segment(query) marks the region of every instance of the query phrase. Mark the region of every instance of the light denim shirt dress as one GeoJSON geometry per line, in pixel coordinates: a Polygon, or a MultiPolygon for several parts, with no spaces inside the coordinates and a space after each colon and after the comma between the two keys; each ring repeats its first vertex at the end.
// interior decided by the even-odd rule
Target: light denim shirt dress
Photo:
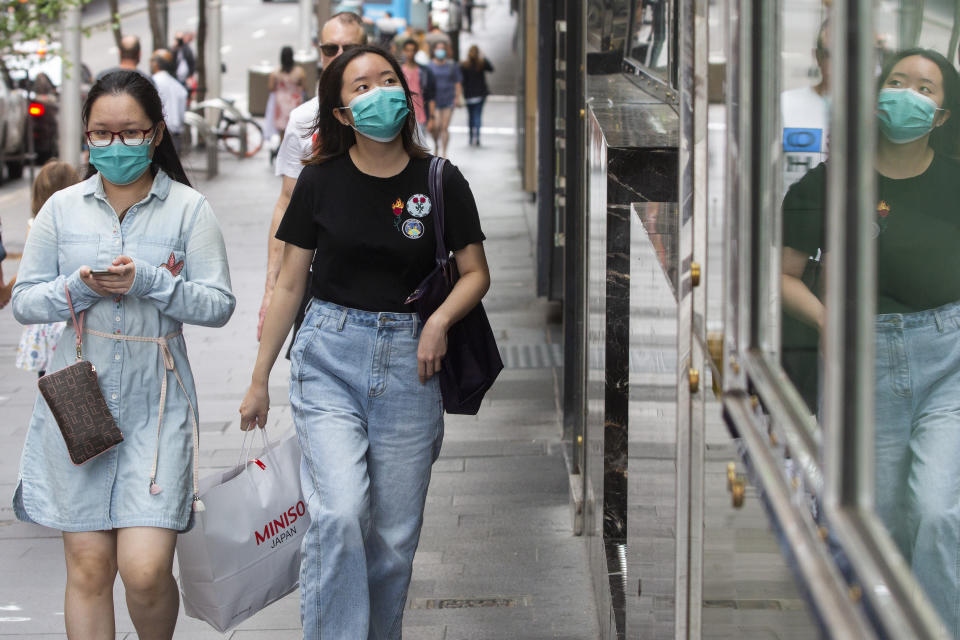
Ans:
{"type": "MultiPolygon", "coordinates": [[[[87,310],[83,328],[109,334],[158,338],[179,332],[183,323],[222,327],[235,309],[222,233],[209,204],[200,193],[171,179],[160,170],[147,197],[130,208],[121,223],[106,199],[99,174],[53,195],[40,210],[28,237],[13,294],[13,313],[20,323],[44,323],[71,318],[63,285],[67,284],[76,313],[87,310]],[[136,275],[129,293],[115,298],[99,296],[79,279],[79,266],[104,269],[121,253],[134,259],[136,275]]],[[[193,422],[189,403],[196,407],[196,393],[182,334],[170,339],[168,346],[190,401],[165,365],[158,343],[125,341],[84,334],[83,357],[95,365],[103,394],[125,441],[79,467],[72,464],[57,424],[39,392],[27,434],[14,501],[17,518],[70,532],[144,526],[183,530],[192,525],[193,422]],[[169,377],[162,427],[158,433],[158,414],[163,376],[169,377]],[[150,478],[155,452],[159,452],[155,482],[161,491],[151,494],[150,478]]],[[[65,329],[48,371],[55,371],[75,362],[75,335],[72,325],[65,329]]]]}

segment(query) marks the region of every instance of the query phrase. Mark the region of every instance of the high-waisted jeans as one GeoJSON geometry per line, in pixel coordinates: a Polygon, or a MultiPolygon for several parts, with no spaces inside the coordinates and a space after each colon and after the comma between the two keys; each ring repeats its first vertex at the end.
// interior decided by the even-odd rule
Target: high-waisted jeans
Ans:
{"type": "Polygon", "coordinates": [[[876,322],[876,509],[929,598],[955,637],[960,637],[960,303],[953,303],[934,309],[916,313],[878,315],[876,322]]]}
{"type": "Polygon", "coordinates": [[[300,578],[302,627],[306,640],[392,640],[401,638],[402,615],[419,538],[432,463],[438,454],[443,434],[442,404],[436,377],[423,384],[419,381],[416,358],[420,325],[414,314],[365,312],[314,299],[309,307],[291,353],[291,407],[302,450],[301,481],[312,521],[303,540],[300,578]]]}
{"type": "Polygon", "coordinates": [[[479,136],[482,123],[482,114],[485,101],[485,97],[481,97],[478,101],[472,102],[467,102],[466,106],[468,113],[468,123],[471,141],[475,138],[479,141],[479,136]]]}

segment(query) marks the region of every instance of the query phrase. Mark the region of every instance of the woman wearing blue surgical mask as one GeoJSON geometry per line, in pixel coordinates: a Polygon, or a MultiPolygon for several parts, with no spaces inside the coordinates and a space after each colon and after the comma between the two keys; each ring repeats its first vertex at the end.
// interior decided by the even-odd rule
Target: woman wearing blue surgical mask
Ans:
{"type": "MultiPolygon", "coordinates": [[[[202,509],[196,484],[198,427],[196,392],[182,333],[183,323],[220,327],[231,317],[234,305],[224,244],[217,221],[204,197],[191,188],[164,125],[161,101],[153,84],[137,72],[119,71],[105,75],[91,89],[82,111],[91,164],[87,180],[54,193],[38,212],[28,235],[13,294],[13,312],[20,323],[45,323],[71,319],[70,303],[83,326],[82,356],[94,365],[103,396],[125,438],[122,443],[77,467],[71,462],[63,438],[45,402],[38,397],[26,437],[14,499],[16,517],[62,531],[66,561],[65,625],[68,637],[105,639],[115,637],[113,586],[118,572],[124,584],[128,609],[139,638],[172,639],[180,598],[171,570],[177,533],[192,526],[194,512],[202,509]]],[[[75,331],[67,327],[46,370],[51,373],[74,362],[75,331]]]]}
{"type": "MultiPolygon", "coordinates": [[[[960,313],[960,164],[956,159],[960,137],[960,75],[946,59],[932,50],[912,49],[897,53],[887,62],[880,77],[877,97],[876,216],[873,228],[877,254],[876,379],[875,397],[876,511],[955,638],[960,636],[960,479],[960,313]]],[[[817,292],[809,290],[800,279],[807,257],[822,249],[825,262],[832,258],[824,233],[825,165],[819,165],[792,187],[784,200],[783,299],[785,308],[820,331],[823,327],[824,309],[817,292]]]]}
{"type": "Polygon", "coordinates": [[[477,208],[466,179],[448,162],[443,175],[445,246],[454,252],[461,277],[444,304],[422,325],[406,298],[435,266],[434,204],[428,186],[429,154],[417,144],[413,101],[401,69],[393,57],[378,47],[361,46],[345,52],[322,73],[318,89],[317,148],[298,180],[276,237],[286,243],[280,275],[267,313],[251,384],[240,408],[242,429],[265,426],[269,406],[268,376],[292,324],[309,277],[312,298],[291,352],[291,406],[303,453],[301,479],[312,521],[305,535],[300,578],[303,633],[306,639],[368,640],[400,639],[402,618],[432,465],[439,452],[443,434],[443,410],[437,376],[447,349],[446,331],[480,301],[490,284],[477,208]]]}
{"type": "Polygon", "coordinates": [[[456,60],[451,60],[449,56],[449,47],[446,42],[441,41],[436,44],[432,52],[432,60],[429,67],[435,78],[435,100],[436,108],[428,123],[428,130],[434,139],[436,154],[442,157],[446,157],[449,143],[449,128],[454,108],[462,106],[463,102],[463,80],[460,66],[456,60]]]}

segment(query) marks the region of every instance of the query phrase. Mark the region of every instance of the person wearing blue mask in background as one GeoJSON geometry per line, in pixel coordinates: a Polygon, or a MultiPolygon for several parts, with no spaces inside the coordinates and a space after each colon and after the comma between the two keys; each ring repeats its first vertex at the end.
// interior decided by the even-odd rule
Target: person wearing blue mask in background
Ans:
{"type": "MultiPolygon", "coordinates": [[[[54,193],[39,211],[27,238],[12,298],[14,316],[23,324],[70,320],[72,307],[81,315],[83,358],[94,365],[103,396],[125,440],[78,467],[72,463],[54,417],[41,397],[37,398],[25,442],[13,501],[16,518],[62,531],[67,574],[64,618],[68,638],[115,638],[113,593],[118,572],[124,584],[128,610],[139,639],[168,640],[173,637],[180,599],[172,568],[177,533],[192,527],[194,511],[202,510],[197,483],[198,429],[197,396],[182,332],[182,325],[223,326],[235,308],[223,237],[208,201],[190,186],[164,123],[162,103],[154,84],[136,71],[119,70],[102,76],[91,88],[81,113],[91,157],[87,180],[54,193]]],[[[47,369],[54,372],[74,362],[75,331],[66,329],[47,369]]]]}
{"type": "Polygon", "coordinates": [[[268,377],[296,315],[310,272],[310,302],[291,351],[290,403],[302,450],[301,481],[312,520],[303,540],[300,579],[303,634],[307,640],[326,638],[341,640],[398,639],[433,463],[439,453],[443,435],[443,410],[437,377],[447,346],[447,330],[480,302],[490,282],[476,202],[460,170],[447,163],[443,175],[446,247],[454,252],[461,277],[444,303],[422,324],[405,299],[435,267],[435,222],[428,184],[430,156],[417,142],[413,99],[401,69],[393,56],[376,46],[359,46],[343,52],[322,74],[318,90],[317,147],[299,177],[276,236],[286,243],[280,273],[265,319],[252,380],[240,408],[242,430],[265,426],[269,407],[268,377]]]}
{"type": "MultiPolygon", "coordinates": [[[[883,67],[877,99],[876,216],[873,228],[877,255],[877,280],[875,426],[875,509],[954,637],[960,637],[960,454],[960,281],[960,163],[956,160],[960,138],[960,75],[942,55],[927,49],[909,49],[893,55],[883,67]]],[[[820,164],[789,189],[784,202],[782,297],[785,309],[822,333],[825,309],[819,298],[800,281],[807,258],[822,249],[825,264],[833,257],[825,240],[824,219],[826,164],[820,164]]]]}
{"type": "Polygon", "coordinates": [[[462,78],[460,66],[456,61],[449,60],[449,46],[444,42],[438,42],[434,47],[432,54],[433,58],[429,67],[435,78],[435,99],[436,108],[435,113],[431,115],[428,125],[428,129],[435,142],[435,151],[437,156],[446,157],[449,140],[449,127],[452,117],[454,107],[459,107],[463,105],[462,78]]]}

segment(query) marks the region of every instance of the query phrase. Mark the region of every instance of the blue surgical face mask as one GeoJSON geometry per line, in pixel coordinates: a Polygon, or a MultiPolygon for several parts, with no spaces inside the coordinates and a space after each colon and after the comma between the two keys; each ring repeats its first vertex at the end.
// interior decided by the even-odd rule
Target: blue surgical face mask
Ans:
{"type": "Polygon", "coordinates": [[[148,169],[151,163],[152,139],[146,139],[142,144],[134,146],[125,145],[119,139],[115,139],[112,144],[105,147],[89,146],[89,161],[100,173],[103,178],[112,184],[121,186],[133,183],[148,169]]]}
{"type": "Polygon", "coordinates": [[[885,88],[879,92],[877,104],[877,114],[881,131],[888,140],[895,144],[904,144],[917,140],[930,133],[934,127],[934,121],[938,108],[934,100],[911,89],[901,88],[885,88]]]}
{"type": "Polygon", "coordinates": [[[354,98],[347,106],[352,112],[354,121],[353,128],[362,135],[378,142],[389,142],[397,137],[405,123],[409,110],[405,91],[401,86],[393,87],[376,87],[354,98]]]}
{"type": "Polygon", "coordinates": [[[447,53],[445,49],[438,49],[434,52],[434,55],[438,60],[442,60],[446,58],[447,53]]]}

